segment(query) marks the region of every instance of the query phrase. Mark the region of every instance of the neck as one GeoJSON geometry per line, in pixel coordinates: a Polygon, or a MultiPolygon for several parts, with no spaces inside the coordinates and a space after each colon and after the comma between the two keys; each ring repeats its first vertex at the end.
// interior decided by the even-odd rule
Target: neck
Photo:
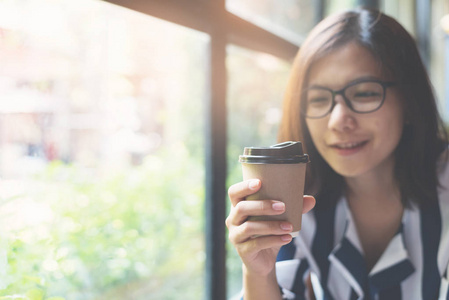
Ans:
{"type": "Polygon", "coordinates": [[[393,201],[399,204],[401,201],[401,197],[399,185],[394,175],[394,162],[390,161],[385,163],[374,170],[356,177],[351,177],[345,178],[346,186],[346,194],[349,204],[358,204],[371,207],[376,206],[383,206],[387,203],[391,203],[393,201]]]}
{"type": "Polygon", "coordinates": [[[364,253],[367,269],[371,270],[387,247],[392,238],[398,230],[402,219],[404,208],[402,203],[399,185],[394,175],[394,161],[391,161],[367,173],[357,177],[345,178],[346,184],[346,195],[349,207],[355,223],[359,237],[364,253]]]}

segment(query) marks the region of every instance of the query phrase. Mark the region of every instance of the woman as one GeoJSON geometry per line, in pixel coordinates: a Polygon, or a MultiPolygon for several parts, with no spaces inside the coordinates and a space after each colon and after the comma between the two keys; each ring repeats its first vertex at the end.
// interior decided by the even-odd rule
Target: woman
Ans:
{"type": "Polygon", "coordinates": [[[285,208],[281,202],[271,199],[256,201],[243,201],[245,197],[257,191],[263,183],[258,180],[245,181],[231,186],[228,193],[233,207],[226,221],[230,240],[243,261],[244,299],[307,299],[310,294],[310,273],[315,279],[315,293],[320,293],[326,299],[436,299],[440,296],[449,297],[447,290],[447,278],[449,255],[449,170],[446,166],[447,139],[427,75],[412,37],[393,19],[377,11],[362,9],[329,16],[314,28],[302,46],[295,60],[284,103],[284,114],[280,131],[279,141],[302,140],[311,159],[307,172],[305,194],[314,195],[304,197],[304,213],[314,209],[304,216],[301,234],[292,240],[290,234],[292,225],[286,222],[248,221],[246,217],[256,215],[281,214],[285,208]]]}

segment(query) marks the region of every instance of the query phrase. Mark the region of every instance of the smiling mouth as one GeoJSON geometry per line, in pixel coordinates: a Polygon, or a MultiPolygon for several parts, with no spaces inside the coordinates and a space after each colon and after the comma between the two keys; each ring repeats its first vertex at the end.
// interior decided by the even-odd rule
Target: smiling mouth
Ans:
{"type": "Polygon", "coordinates": [[[365,145],[368,141],[360,141],[362,142],[344,143],[340,143],[331,145],[331,147],[344,150],[355,149],[359,148],[365,145]]]}

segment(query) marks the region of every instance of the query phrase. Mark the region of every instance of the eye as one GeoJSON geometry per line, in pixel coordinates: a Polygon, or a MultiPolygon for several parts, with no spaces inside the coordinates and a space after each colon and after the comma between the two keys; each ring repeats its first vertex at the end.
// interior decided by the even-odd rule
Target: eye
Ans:
{"type": "Polygon", "coordinates": [[[378,97],[382,94],[376,91],[358,91],[360,92],[356,92],[353,96],[355,97],[359,97],[363,98],[366,97],[378,97]]]}
{"type": "Polygon", "coordinates": [[[312,97],[314,98],[309,98],[308,101],[309,104],[323,104],[328,102],[328,98],[326,97],[312,97]]]}
{"type": "Polygon", "coordinates": [[[323,89],[312,89],[307,91],[306,97],[306,101],[309,106],[317,106],[326,105],[330,102],[332,98],[332,94],[328,91],[323,89]]]}
{"type": "Polygon", "coordinates": [[[367,102],[375,102],[381,100],[383,96],[383,90],[382,85],[376,82],[362,82],[349,87],[347,89],[345,92],[346,97],[350,100],[354,102],[366,103],[367,102]]]}

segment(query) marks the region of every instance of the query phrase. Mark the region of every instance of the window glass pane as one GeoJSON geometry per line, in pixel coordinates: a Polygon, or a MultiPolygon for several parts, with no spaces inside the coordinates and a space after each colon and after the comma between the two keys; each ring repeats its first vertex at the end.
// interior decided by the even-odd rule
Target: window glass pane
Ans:
{"type": "Polygon", "coordinates": [[[285,0],[281,1],[273,0],[226,0],[226,6],[227,10],[239,16],[296,44],[299,46],[307,34],[315,24],[316,8],[316,1],[312,0],[285,0]]]}
{"type": "Polygon", "coordinates": [[[357,0],[326,0],[326,15],[330,15],[334,13],[351,9],[354,9],[357,5],[357,0]]]}
{"type": "MultiPolygon", "coordinates": [[[[245,146],[268,146],[276,143],[278,127],[282,110],[282,101],[289,73],[290,64],[273,56],[262,53],[251,51],[235,46],[228,46],[227,50],[228,86],[228,130],[229,134],[228,149],[228,185],[233,184],[242,180],[241,169],[238,159],[245,146]]],[[[241,288],[241,261],[232,245],[228,243],[227,269],[228,273],[228,296],[234,296],[241,288]]]]}
{"type": "Polygon", "coordinates": [[[449,2],[442,0],[432,1],[431,20],[431,26],[432,34],[429,35],[430,39],[430,62],[429,71],[432,83],[435,89],[436,96],[439,101],[439,109],[445,120],[447,123],[449,120],[449,2]]]}
{"type": "Polygon", "coordinates": [[[205,94],[205,59],[209,41],[206,35],[100,1],[88,0],[0,1],[0,208],[0,298],[11,299],[120,299],[201,299],[204,294],[203,272],[205,259],[203,225],[204,174],[203,105],[205,94]]]}
{"type": "Polygon", "coordinates": [[[383,0],[381,4],[382,10],[385,13],[393,17],[413,35],[415,30],[415,1],[402,0],[394,1],[387,1],[383,0]]]}

